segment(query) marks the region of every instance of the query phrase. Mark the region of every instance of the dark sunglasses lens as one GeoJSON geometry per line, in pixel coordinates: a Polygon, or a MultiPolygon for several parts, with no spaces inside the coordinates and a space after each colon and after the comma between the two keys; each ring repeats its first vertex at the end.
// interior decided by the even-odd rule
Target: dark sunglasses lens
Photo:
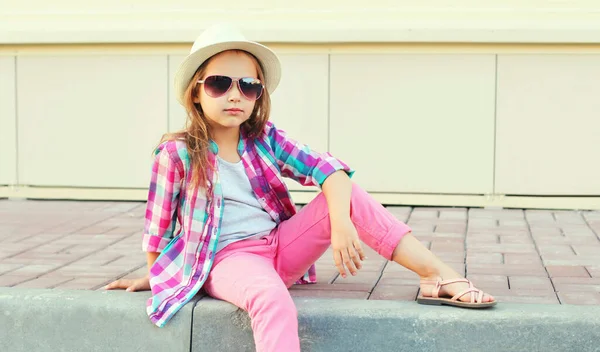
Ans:
{"type": "Polygon", "coordinates": [[[257,100],[261,96],[263,88],[262,83],[258,79],[252,78],[243,78],[239,80],[239,86],[242,93],[247,99],[252,100],[257,100]]]}
{"type": "Polygon", "coordinates": [[[225,94],[230,88],[232,83],[232,78],[225,76],[210,76],[205,79],[205,90],[207,94],[212,97],[219,97],[225,94]]]}

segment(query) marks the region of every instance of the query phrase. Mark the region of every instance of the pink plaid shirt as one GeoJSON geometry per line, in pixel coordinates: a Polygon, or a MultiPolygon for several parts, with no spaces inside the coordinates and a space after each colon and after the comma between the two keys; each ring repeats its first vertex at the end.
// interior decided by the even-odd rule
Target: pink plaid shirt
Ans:
{"type": "MultiPolygon", "coordinates": [[[[211,269],[219,238],[221,218],[223,213],[223,196],[218,171],[209,176],[209,183],[213,185],[213,197],[207,197],[204,191],[193,192],[186,186],[191,179],[190,160],[184,141],[166,141],[156,149],[149,191],[142,247],[146,252],[161,252],[149,272],[152,296],[147,303],[147,314],[154,324],[161,327],[201,289],[211,269]]],[[[317,153],[306,146],[287,137],[286,133],[268,122],[261,136],[250,141],[242,132],[238,148],[246,172],[258,201],[277,224],[288,219],[296,213],[296,209],[282,177],[289,177],[304,185],[321,186],[327,177],[338,170],[345,170],[350,177],[355,173],[346,164],[327,153],[317,153]]],[[[296,282],[300,284],[317,282],[314,263],[306,274],[296,282]]],[[[216,162],[217,145],[212,141],[209,159],[217,171],[216,162]]]]}

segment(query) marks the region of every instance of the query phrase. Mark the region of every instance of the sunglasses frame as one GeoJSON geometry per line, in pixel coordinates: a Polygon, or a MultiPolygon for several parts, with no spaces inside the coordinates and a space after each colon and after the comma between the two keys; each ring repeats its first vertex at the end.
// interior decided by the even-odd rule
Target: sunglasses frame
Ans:
{"type": "Polygon", "coordinates": [[[262,95],[265,88],[264,84],[257,78],[251,77],[234,77],[223,75],[212,75],[204,78],[204,80],[198,80],[197,83],[200,84],[205,84],[207,79],[211,77],[227,77],[232,81],[226,91],[222,95],[214,96],[208,93],[205,85],[204,89],[207,95],[213,98],[218,98],[223,96],[229,92],[233,86],[234,82],[235,82],[240,93],[248,100],[253,101],[257,101],[262,95]],[[246,79],[249,78],[258,81],[261,87],[261,90],[259,94],[256,99],[252,99],[247,96],[246,95],[241,88],[240,84],[240,80],[246,79]]]}

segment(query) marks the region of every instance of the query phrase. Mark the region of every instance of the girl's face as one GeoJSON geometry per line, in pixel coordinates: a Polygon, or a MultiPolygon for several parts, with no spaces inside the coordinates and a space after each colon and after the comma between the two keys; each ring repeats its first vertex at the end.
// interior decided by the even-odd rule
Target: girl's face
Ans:
{"type": "MultiPolygon", "coordinates": [[[[241,124],[248,120],[253,111],[256,101],[247,99],[240,91],[237,83],[233,82],[230,89],[223,95],[217,98],[208,95],[205,88],[205,84],[201,84],[198,94],[194,99],[194,103],[199,103],[212,128],[219,130],[238,129],[241,124]]],[[[220,76],[226,76],[234,78],[253,78],[258,79],[257,73],[257,69],[254,62],[249,55],[240,52],[230,51],[225,51],[212,58],[206,68],[206,73],[199,79],[204,80],[208,77],[217,75],[220,76]]]]}

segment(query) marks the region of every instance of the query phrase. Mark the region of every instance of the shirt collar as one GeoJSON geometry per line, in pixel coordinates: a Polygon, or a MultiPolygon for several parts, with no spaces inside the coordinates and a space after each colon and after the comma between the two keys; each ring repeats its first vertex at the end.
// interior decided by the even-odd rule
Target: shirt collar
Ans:
{"type": "MultiPolygon", "coordinates": [[[[246,135],[243,131],[244,130],[240,128],[240,134],[238,146],[238,153],[241,157],[242,156],[244,151],[246,148],[247,144],[246,135]]],[[[218,155],[218,148],[219,150],[217,143],[215,142],[211,139],[209,142],[209,150],[216,155],[217,153],[218,155]]]]}

